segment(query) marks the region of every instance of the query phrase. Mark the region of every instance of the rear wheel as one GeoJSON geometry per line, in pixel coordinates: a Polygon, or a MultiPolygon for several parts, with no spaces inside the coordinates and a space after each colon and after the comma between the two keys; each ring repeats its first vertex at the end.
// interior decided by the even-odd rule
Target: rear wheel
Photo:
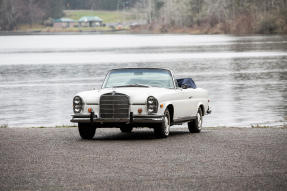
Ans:
{"type": "Polygon", "coordinates": [[[203,123],[202,116],[202,112],[201,108],[199,108],[197,114],[196,119],[195,119],[188,123],[188,128],[191,134],[192,133],[200,133],[200,132],[202,128],[202,121],[203,123]]]}
{"type": "Polygon", "coordinates": [[[121,132],[124,133],[131,133],[133,129],[133,127],[120,127],[121,132]]]}
{"type": "Polygon", "coordinates": [[[90,124],[82,123],[78,123],[78,127],[79,133],[82,139],[92,139],[94,137],[96,130],[97,129],[90,124]]]}
{"type": "Polygon", "coordinates": [[[164,138],[168,137],[168,136],[170,132],[170,114],[168,109],[166,109],[164,113],[164,122],[158,126],[156,127],[154,127],[154,133],[157,138],[164,138]]]}

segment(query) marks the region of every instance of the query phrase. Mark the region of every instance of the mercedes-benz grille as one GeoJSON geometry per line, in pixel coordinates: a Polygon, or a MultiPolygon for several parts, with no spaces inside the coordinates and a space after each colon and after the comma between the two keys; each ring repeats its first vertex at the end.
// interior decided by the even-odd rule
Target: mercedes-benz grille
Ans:
{"type": "Polygon", "coordinates": [[[127,95],[118,93],[106,93],[108,94],[103,94],[100,98],[100,117],[103,118],[129,118],[129,98],[127,95]]]}

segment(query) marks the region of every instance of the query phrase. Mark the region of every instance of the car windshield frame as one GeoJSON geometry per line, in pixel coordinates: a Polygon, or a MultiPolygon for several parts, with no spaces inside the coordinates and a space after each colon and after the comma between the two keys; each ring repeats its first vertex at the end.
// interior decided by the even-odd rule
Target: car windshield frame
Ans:
{"type": "Polygon", "coordinates": [[[108,72],[103,83],[101,88],[103,89],[108,88],[113,88],[130,87],[142,87],[146,88],[153,87],[164,88],[171,89],[175,89],[176,87],[174,80],[173,74],[170,70],[166,69],[156,68],[122,68],[120,69],[114,69],[108,72]],[[114,86],[108,86],[107,88],[107,84],[110,78],[110,75],[114,72],[120,72],[122,71],[123,73],[126,72],[128,73],[129,70],[134,71],[136,71],[140,73],[143,72],[149,72],[150,69],[150,73],[158,71],[160,75],[161,74],[168,74],[170,77],[171,82],[170,83],[171,87],[165,87],[153,86],[148,84],[140,83],[133,83],[124,85],[114,86]]]}

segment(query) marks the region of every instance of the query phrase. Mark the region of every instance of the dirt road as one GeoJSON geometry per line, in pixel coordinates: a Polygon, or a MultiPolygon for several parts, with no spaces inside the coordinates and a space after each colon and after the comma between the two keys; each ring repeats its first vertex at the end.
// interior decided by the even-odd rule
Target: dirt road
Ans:
{"type": "Polygon", "coordinates": [[[154,139],[152,131],[148,129],[141,129],[129,134],[123,134],[117,129],[98,129],[94,140],[86,141],[80,139],[76,128],[29,128],[23,129],[1,128],[0,133],[0,190],[6,191],[11,190],[93,190],[269,190],[286,190],[287,186],[287,129],[242,129],[236,128],[208,129],[199,134],[190,134],[187,129],[173,129],[170,136],[166,139],[154,139]]]}

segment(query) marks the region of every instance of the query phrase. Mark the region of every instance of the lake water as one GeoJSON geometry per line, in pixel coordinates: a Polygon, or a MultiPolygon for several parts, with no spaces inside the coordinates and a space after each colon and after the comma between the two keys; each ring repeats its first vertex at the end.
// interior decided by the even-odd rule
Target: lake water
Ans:
{"type": "Polygon", "coordinates": [[[207,89],[210,95],[212,114],[204,118],[204,126],[230,126],[249,127],[256,124],[271,125],[282,125],[287,123],[287,36],[240,36],[218,35],[134,35],[116,34],[87,34],[83,35],[44,35],[0,36],[0,126],[5,124],[11,127],[28,127],[69,125],[72,112],[72,98],[77,92],[100,87],[107,71],[113,68],[124,67],[161,67],[173,69],[177,77],[192,77],[199,87],[207,89]]]}

